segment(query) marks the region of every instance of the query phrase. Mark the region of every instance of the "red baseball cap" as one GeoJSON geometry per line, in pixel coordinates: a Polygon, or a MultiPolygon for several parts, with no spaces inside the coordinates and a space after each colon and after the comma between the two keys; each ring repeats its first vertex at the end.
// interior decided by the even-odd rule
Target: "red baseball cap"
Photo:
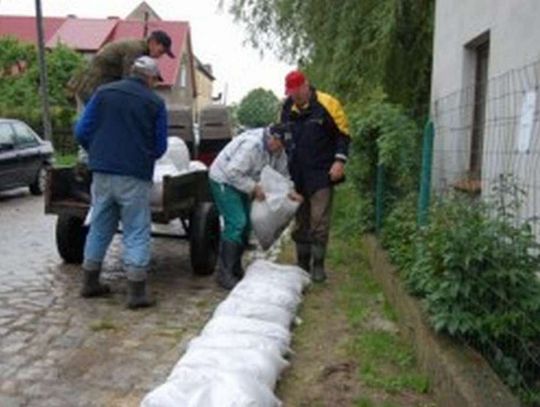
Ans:
{"type": "Polygon", "coordinates": [[[288,73],[285,78],[285,95],[289,95],[306,82],[306,77],[300,70],[295,70],[288,73]]]}

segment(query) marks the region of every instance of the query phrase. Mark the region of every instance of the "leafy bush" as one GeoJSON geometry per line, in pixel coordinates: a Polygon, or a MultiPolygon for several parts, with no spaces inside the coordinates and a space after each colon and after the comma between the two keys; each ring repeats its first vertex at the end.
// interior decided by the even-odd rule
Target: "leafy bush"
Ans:
{"type": "MultiPolygon", "coordinates": [[[[457,196],[438,201],[432,206],[429,226],[418,232],[416,245],[407,246],[414,252],[404,255],[394,246],[393,250],[408,262],[409,266],[401,269],[406,281],[413,293],[424,298],[424,302],[434,329],[462,339],[482,352],[509,385],[516,389],[527,388],[536,378],[540,356],[540,283],[536,275],[540,258],[538,245],[529,224],[518,224],[515,220],[514,211],[517,207],[516,203],[506,198],[488,204],[457,196]]],[[[399,233],[399,229],[394,229],[389,236],[399,233]]]]}
{"type": "Polygon", "coordinates": [[[416,220],[416,213],[418,197],[416,193],[411,193],[402,200],[398,202],[383,222],[383,229],[380,237],[382,245],[386,248],[393,263],[403,270],[406,270],[410,268],[415,259],[416,229],[417,225],[416,220]]]}
{"type": "MultiPolygon", "coordinates": [[[[15,118],[24,121],[42,135],[42,112],[41,101],[37,89],[39,85],[39,72],[37,60],[37,52],[34,45],[24,44],[11,37],[1,37],[0,42],[0,117],[15,118]]],[[[65,46],[60,44],[46,53],[49,84],[49,95],[51,106],[51,117],[53,132],[53,143],[58,151],[66,153],[76,151],[76,145],[71,132],[75,115],[75,104],[72,96],[68,90],[68,81],[81,70],[84,65],[84,58],[79,54],[65,46]]]]}
{"type": "Polygon", "coordinates": [[[362,207],[365,212],[361,217],[366,220],[365,229],[372,229],[375,209],[375,188],[377,169],[377,165],[384,165],[384,193],[383,200],[385,213],[389,213],[397,200],[404,197],[411,191],[416,189],[420,163],[420,132],[414,121],[406,115],[400,107],[384,102],[384,96],[378,96],[365,107],[349,108],[352,138],[351,155],[347,170],[363,201],[362,207]]]}

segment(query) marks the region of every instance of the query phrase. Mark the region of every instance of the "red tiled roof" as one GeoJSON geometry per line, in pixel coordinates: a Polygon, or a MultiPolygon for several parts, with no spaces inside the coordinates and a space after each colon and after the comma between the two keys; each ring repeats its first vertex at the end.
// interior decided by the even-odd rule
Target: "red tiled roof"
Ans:
{"type": "MultiPolygon", "coordinates": [[[[37,34],[36,21],[34,17],[18,16],[0,16],[0,36],[5,36],[9,35],[25,42],[37,42],[37,34]]],[[[43,23],[44,29],[44,37],[45,41],[48,41],[60,27],[65,22],[66,18],[49,17],[44,19],[43,23]]]]}
{"type": "Polygon", "coordinates": [[[54,47],[57,43],[61,43],[75,49],[82,51],[95,51],[100,49],[107,41],[118,22],[116,19],[90,19],[68,18],[65,21],[48,41],[46,41],[46,46],[50,48],[54,47]]]}
{"type": "MultiPolygon", "coordinates": [[[[65,18],[45,17],[44,22],[45,42],[47,47],[54,47],[59,41],[76,50],[88,52],[96,52],[106,44],[110,42],[127,39],[144,38],[144,22],[135,20],[65,18]]],[[[171,49],[177,58],[172,59],[165,55],[158,60],[163,79],[162,86],[174,86],[180,70],[182,53],[186,52],[191,56],[191,44],[189,38],[189,26],[188,22],[172,21],[148,21],[147,34],[157,29],[165,30],[172,39],[171,49]]],[[[37,39],[35,17],[28,17],[0,16],[0,36],[11,35],[23,41],[36,43],[37,39]]],[[[189,64],[194,63],[190,59],[189,64]]]]}

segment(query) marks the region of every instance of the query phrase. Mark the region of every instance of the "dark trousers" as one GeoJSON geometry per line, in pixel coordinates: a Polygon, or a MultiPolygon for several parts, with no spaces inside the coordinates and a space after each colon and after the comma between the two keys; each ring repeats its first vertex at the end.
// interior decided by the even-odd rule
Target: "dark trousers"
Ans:
{"type": "Polygon", "coordinates": [[[304,195],[304,200],[296,214],[295,221],[295,227],[292,234],[293,240],[299,244],[318,244],[324,246],[328,243],[333,195],[333,188],[329,187],[321,189],[308,196],[304,195]]]}

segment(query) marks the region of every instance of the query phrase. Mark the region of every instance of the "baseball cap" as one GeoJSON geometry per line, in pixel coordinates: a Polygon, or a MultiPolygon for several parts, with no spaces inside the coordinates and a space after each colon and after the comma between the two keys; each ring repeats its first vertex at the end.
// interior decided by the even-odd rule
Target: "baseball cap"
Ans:
{"type": "Polygon", "coordinates": [[[286,125],[282,124],[273,124],[268,127],[268,133],[272,136],[278,139],[284,143],[286,142],[288,135],[288,128],[286,125]]]}
{"type": "Polygon", "coordinates": [[[145,74],[149,76],[156,77],[161,81],[163,81],[159,68],[155,60],[148,56],[141,56],[136,59],[133,64],[133,69],[145,74]]]}
{"type": "Polygon", "coordinates": [[[295,70],[288,73],[285,78],[285,94],[288,95],[304,84],[306,80],[304,73],[298,70],[295,70]]]}
{"type": "Polygon", "coordinates": [[[174,58],[175,58],[175,56],[172,52],[170,48],[171,48],[172,41],[169,35],[164,31],[160,30],[155,30],[157,31],[154,31],[150,34],[149,39],[153,39],[164,46],[165,50],[165,52],[169,57],[174,58]]]}

